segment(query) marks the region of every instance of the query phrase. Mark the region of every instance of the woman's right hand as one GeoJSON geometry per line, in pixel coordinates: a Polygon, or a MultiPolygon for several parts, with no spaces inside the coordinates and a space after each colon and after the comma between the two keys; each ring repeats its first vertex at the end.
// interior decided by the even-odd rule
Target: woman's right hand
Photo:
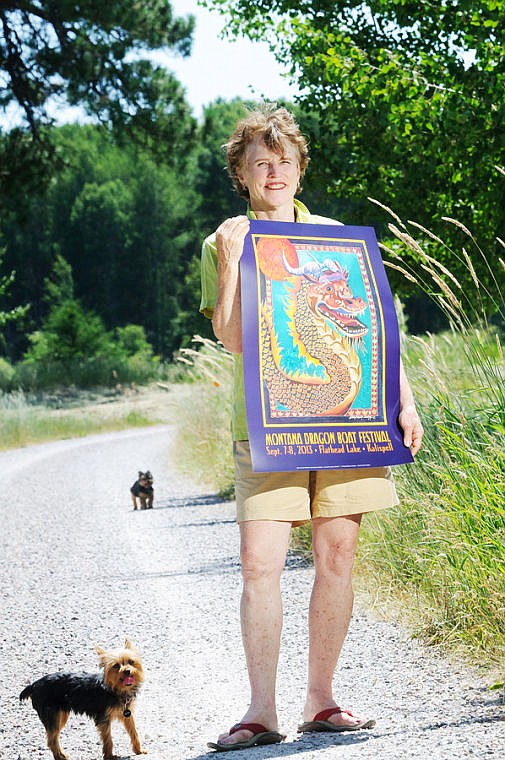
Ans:
{"type": "Polygon", "coordinates": [[[223,264],[238,263],[242,255],[244,240],[249,231],[249,225],[250,221],[247,216],[243,215],[226,219],[216,230],[216,242],[218,258],[223,264]]]}

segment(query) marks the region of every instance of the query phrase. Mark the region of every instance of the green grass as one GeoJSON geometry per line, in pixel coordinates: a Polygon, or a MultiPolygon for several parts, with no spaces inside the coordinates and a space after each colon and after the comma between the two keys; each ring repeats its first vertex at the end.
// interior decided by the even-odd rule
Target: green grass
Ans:
{"type": "Polygon", "coordinates": [[[0,394],[0,451],[53,440],[81,437],[95,433],[123,430],[129,428],[153,425],[156,421],[140,412],[121,406],[113,409],[108,406],[100,415],[85,406],[71,409],[52,409],[42,403],[30,403],[22,392],[0,394]]]}
{"type": "Polygon", "coordinates": [[[479,375],[471,361],[465,367],[461,360],[461,335],[444,335],[437,340],[426,338],[426,354],[429,360],[410,367],[409,374],[417,395],[425,429],[424,446],[414,465],[394,469],[401,501],[399,507],[370,515],[364,520],[358,562],[379,584],[385,576],[388,589],[394,587],[398,596],[409,599],[409,613],[419,634],[432,643],[469,654],[474,661],[502,667],[505,651],[505,430],[501,421],[503,411],[493,404],[490,389],[479,384],[479,375]],[[457,372],[451,372],[450,356],[455,357],[457,372]]]}
{"type": "MultiPolygon", "coordinates": [[[[360,563],[382,586],[408,602],[403,609],[420,635],[430,642],[467,655],[471,663],[494,667],[503,681],[505,654],[505,368],[501,334],[490,325],[483,301],[493,304],[497,322],[505,323],[505,301],[501,286],[505,264],[500,258],[493,276],[493,291],[486,291],[476,277],[471,257],[465,247],[451,255],[465,262],[474,284],[474,293],[462,288],[448,270],[424,252],[424,242],[416,241],[402,222],[401,229],[389,227],[401,242],[386,249],[410,276],[408,260],[413,251],[431,279],[419,284],[447,315],[452,329],[443,335],[413,338],[405,335],[403,348],[409,377],[415,393],[425,429],[424,445],[414,465],[396,469],[401,506],[366,518],[360,544],[360,563]]],[[[449,219],[467,235],[467,249],[475,256],[487,258],[468,229],[449,219]]],[[[428,230],[413,224],[424,233],[430,245],[434,238],[428,230]]]]}

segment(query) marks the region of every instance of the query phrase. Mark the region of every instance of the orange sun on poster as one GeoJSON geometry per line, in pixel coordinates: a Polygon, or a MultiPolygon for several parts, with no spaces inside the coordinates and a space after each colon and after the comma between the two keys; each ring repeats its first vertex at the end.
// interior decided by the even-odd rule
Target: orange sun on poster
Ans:
{"type": "Polygon", "coordinates": [[[256,248],[258,264],[263,274],[270,279],[275,280],[285,280],[290,276],[285,267],[283,261],[283,254],[290,267],[298,267],[299,264],[297,252],[293,244],[287,238],[271,237],[262,237],[258,242],[256,248]]]}

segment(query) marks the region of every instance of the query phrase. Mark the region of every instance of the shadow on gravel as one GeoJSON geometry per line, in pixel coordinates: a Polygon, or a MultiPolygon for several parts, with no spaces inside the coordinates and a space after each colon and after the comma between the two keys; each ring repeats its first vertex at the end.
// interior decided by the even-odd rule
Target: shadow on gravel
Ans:
{"type": "Polygon", "coordinates": [[[306,568],[312,566],[312,562],[310,558],[305,554],[299,552],[293,551],[288,551],[285,566],[285,570],[295,570],[301,568],[306,568]]]}
{"type": "MultiPolygon", "coordinates": [[[[467,726],[474,726],[481,725],[483,728],[505,720],[504,712],[491,715],[483,716],[470,716],[464,719],[445,722],[431,723],[424,725],[416,725],[414,729],[416,733],[429,733],[449,729],[450,731],[467,726]]],[[[398,730],[386,730],[377,735],[381,737],[401,737],[402,734],[412,734],[413,726],[410,725],[398,730]]]]}
{"type": "Polygon", "coordinates": [[[233,556],[234,557],[223,558],[194,569],[189,569],[187,572],[188,575],[220,575],[226,573],[235,573],[240,572],[240,563],[237,557],[233,556]]]}
{"type": "Polygon", "coordinates": [[[505,716],[503,712],[491,715],[483,716],[470,716],[467,718],[450,722],[445,722],[435,723],[420,727],[423,732],[441,730],[448,728],[452,729],[465,726],[470,726],[478,724],[485,726],[499,722],[504,722],[505,716]]]}
{"type": "MultiPolygon", "coordinates": [[[[192,575],[221,575],[229,573],[236,573],[240,572],[240,564],[237,557],[224,557],[215,562],[210,563],[194,568],[188,568],[180,570],[155,572],[141,572],[128,575],[130,580],[139,581],[151,579],[157,579],[177,577],[184,577],[192,575]]],[[[126,576],[119,575],[117,576],[107,576],[108,580],[113,579],[124,580],[126,576]]],[[[96,580],[101,579],[97,576],[96,580]]]]}
{"type": "MultiPolygon", "coordinates": [[[[237,555],[226,557],[222,557],[215,561],[195,567],[163,572],[141,572],[126,576],[123,575],[107,576],[107,580],[117,580],[124,581],[126,577],[130,580],[140,581],[152,579],[157,579],[177,577],[185,577],[193,575],[223,575],[240,573],[240,561],[237,555]]],[[[305,557],[298,554],[292,554],[288,553],[286,564],[286,570],[294,570],[305,567],[310,566],[305,557]]],[[[95,576],[89,580],[104,580],[102,576],[95,576]]]]}
{"type": "MultiPolygon", "coordinates": [[[[254,747],[254,760],[267,760],[280,757],[284,758],[307,752],[327,751],[331,747],[348,747],[361,744],[374,738],[374,734],[333,734],[321,733],[302,736],[294,740],[272,745],[254,747]]],[[[222,757],[226,755],[235,758],[248,757],[252,759],[250,748],[226,753],[217,752],[211,749],[202,754],[190,756],[185,760],[208,760],[212,757],[222,757]]]]}
{"type": "Polygon", "coordinates": [[[179,523],[171,527],[175,529],[187,528],[198,527],[210,527],[218,525],[227,525],[235,523],[235,519],[231,519],[213,520],[202,520],[194,522],[184,523],[179,523]]]}
{"type": "Polygon", "coordinates": [[[216,494],[209,494],[205,495],[198,495],[171,499],[166,502],[158,502],[154,505],[156,510],[164,509],[183,508],[191,508],[215,505],[226,503],[226,500],[216,494]]]}

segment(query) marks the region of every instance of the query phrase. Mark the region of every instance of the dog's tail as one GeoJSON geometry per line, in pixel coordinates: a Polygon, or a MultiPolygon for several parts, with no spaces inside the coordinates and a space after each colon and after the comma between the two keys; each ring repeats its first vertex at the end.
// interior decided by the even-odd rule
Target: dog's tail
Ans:
{"type": "Polygon", "coordinates": [[[22,702],[22,700],[26,700],[32,696],[33,686],[34,685],[30,684],[20,693],[19,698],[22,702]]]}

